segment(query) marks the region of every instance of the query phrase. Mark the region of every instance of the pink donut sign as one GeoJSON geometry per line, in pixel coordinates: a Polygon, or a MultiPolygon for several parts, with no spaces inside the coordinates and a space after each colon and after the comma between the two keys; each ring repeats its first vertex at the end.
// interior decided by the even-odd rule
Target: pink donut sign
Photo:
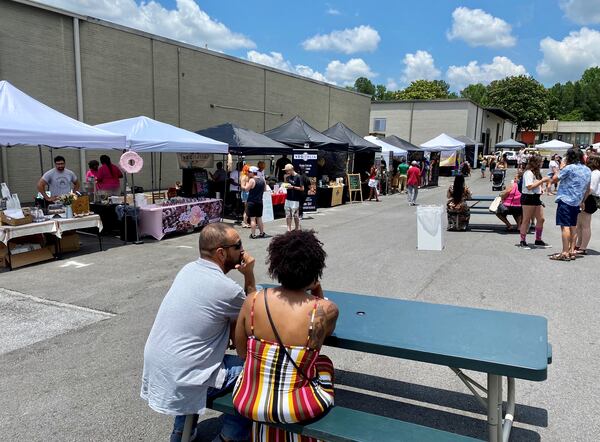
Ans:
{"type": "Polygon", "coordinates": [[[143,158],[134,151],[128,151],[124,153],[120,158],[119,163],[121,167],[125,172],[130,173],[137,173],[142,170],[143,164],[143,158]]]}

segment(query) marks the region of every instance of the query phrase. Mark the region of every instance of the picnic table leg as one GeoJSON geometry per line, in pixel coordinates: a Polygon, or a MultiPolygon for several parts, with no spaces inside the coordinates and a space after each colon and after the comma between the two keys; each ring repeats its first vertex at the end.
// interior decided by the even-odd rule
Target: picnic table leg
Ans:
{"type": "Polygon", "coordinates": [[[502,377],[494,374],[488,374],[487,382],[488,390],[488,438],[489,442],[502,442],[503,435],[502,422],[502,377]]]}
{"type": "Polygon", "coordinates": [[[503,428],[503,442],[508,442],[514,418],[515,408],[515,379],[508,376],[507,380],[508,384],[507,397],[507,407],[506,414],[504,419],[503,428]]]}
{"type": "Polygon", "coordinates": [[[194,420],[194,415],[187,415],[185,421],[181,442],[189,442],[191,438],[192,429],[194,420]]]}

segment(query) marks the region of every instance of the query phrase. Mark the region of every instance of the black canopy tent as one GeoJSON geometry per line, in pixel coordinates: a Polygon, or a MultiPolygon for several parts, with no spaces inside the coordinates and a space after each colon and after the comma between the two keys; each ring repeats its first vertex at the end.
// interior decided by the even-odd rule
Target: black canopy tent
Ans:
{"type": "Polygon", "coordinates": [[[196,131],[196,133],[213,139],[227,143],[229,146],[229,153],[239,155],[272,155],[291,154],[292,148],[273,139],[261,134],[245,128],[240,127],[232,123],[223,124],[196,131]]]}
{"type": "Polygon", "coordinates": [[[482,144],[466,136],[460,135],[451,137],[464,143],[465,143],[465,158],[468,160],[472,167],[478,167],[478,163],[479,149],[482,144]]]}
{"type": "Polygon", "coordinates": [[[337,140],[321,133],[311,126],[298,116],[296,116],[287,122],[275,128],[265,132],[263,134],[268,137],[279,142],[295,148],[311,148],[326,151],[339,151],[348,152],[348,143],[337,140]]]}
{"type": "Polygon", "coordinates": [[[339,122],[322,132],[323,134],[340,141],[348,144],[348,152],[356,152],[360,151],[365,152],[381,152],[381,147],[371,142],[364,139],[341,122],[339,122]]]}
{"type": "Polygon", "coordinates": [[[426,150],[407,141],[395,135],[390,135],[383,139],[383,141],[394,146],[405,150],[409,152],[425,152],[426,150]]]}

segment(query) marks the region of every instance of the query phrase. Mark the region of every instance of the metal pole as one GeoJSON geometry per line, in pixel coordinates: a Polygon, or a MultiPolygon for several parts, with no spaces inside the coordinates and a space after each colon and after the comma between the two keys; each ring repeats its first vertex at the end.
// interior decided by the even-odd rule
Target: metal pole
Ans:
{"type": "Polygon", "coordinates": [[[9,175],[8,174],[8,165],[7,150],[6,152],[7,147],[2,145],[1,149],[2,167],[2,180],[8,184],[9,175]]]}
{"type": "Polygon", "coordinates": [[[155,202],[155,175],[154,156],[154,152],[151,152],[151,172],[152,200],[153,205],[155,202]]]}
{"type": "Polygon", "coordinates": [[[41,145],[38,145],[39,160],[40,166],[41,176],[45,175],[44,174],[43,162],[42,149],[41,145]]]}
{"type": "Polygon", "coordinates": [[[162,152],[160,152],[159,155],[159,168],[158,189],[160,191],[162,187],[162,152]]]}
{"type": "Polygon", "coordinates": [[[500,387],[502,378],[500,376],[488,373],[487,383],[488,397],[487,409],[488,415],[488,438],[489,442],[502,442],[502,399],[500,387]],[[500,406],[497,404],[500,400],[500,406]]]}
{"type": "MultiPolygon", "coordinates": [[[[77,119],[83,122],[84,119],[83,110],[82,81],[81,70],[81,57],[80,42],[79,19],[74,17],[73,20],[73,30],[74,50],[75,72],[76,89],[77,111],[77,119]]],[[[85,181],[83,179],[86,173],[86,157],[84,149],[79,149],[80,171],[81,181],[85,181]]]]}

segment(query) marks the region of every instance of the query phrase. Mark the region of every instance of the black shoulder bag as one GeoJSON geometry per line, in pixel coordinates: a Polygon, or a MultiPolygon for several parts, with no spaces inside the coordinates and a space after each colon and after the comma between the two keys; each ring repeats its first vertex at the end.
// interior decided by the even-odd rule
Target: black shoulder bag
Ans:
{"type": "Polygon", "coordinates": [[[318,387],[320,383],[317,375],[313,378],[309,378],[306,374],[295,362],[289,353],[286,347],[283,343],[276,329],[269,310],[267,299],[267,289],[263,290],[265,306],[268,318],[274,334],[279,345],[284,352],[286,356],[300,375],[306,380],[310,382],[314,387],[318,387]]]}

